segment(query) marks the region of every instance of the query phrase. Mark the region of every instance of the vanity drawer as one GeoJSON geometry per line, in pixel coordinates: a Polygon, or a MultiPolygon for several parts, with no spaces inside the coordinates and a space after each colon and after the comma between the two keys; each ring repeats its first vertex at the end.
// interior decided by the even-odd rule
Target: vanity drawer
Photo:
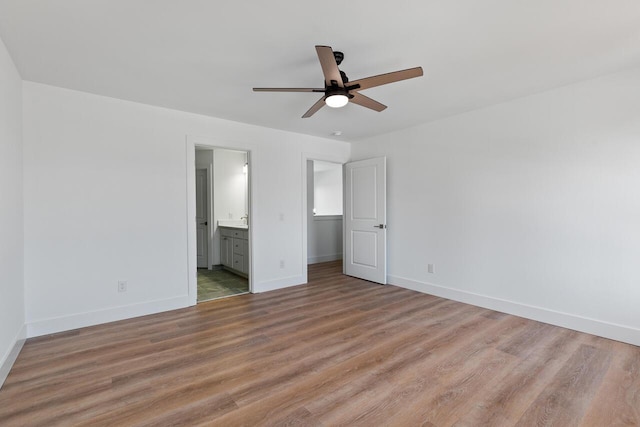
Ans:
{"type": "Polygon", "coordinates": [[[225,237],[229,237],[242,239],[246,239],[248,238],[248,234],[247,230],[237,229],[232,228],[220,227],[220,230],[221,236],[225,237]]]}
{"type": "Polygon", "coordinates": [[[234,239],[235,238],[243,239],[247,239],[248,238],[248,234],[247,230],[232,230],[234,239]]]}
{"type": "Polygon", "coordinates": [[[246,271],[244,267],[244,256],[236,253],[234,253],[233,256],[233,264],[232,268],[239,271],[244,272],[246,271]]]}
{"type": "Polygon", "coordinates": [[[233,238],[232,243],[233,247],[232,249],[235,256],[235,254],[242,255],[246,255],[246,246],[247,241],[244,239],[237,238],[233,238]]]}

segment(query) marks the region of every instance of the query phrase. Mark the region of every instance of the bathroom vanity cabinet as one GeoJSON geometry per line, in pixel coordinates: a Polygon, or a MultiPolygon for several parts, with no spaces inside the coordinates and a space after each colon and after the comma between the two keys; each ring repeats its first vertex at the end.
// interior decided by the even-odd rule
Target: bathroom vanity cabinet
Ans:
{"type": "Polygon", "coordinates": [[[221,263],[224,267],[236,273],[246,277],[248,274],[248,261],[249,256],[248,252],[248,230],[243,228],[229,227],[219,227],[221,235],[220,241],[221,243],[220,249],[221,263]]]}

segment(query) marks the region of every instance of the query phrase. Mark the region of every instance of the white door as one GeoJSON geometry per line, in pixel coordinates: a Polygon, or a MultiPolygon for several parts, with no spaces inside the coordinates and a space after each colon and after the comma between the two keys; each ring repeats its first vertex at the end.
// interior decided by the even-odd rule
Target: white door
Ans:
{"type": "Polygon", "coordinates": [[[208,211],[207,206],[208,200],[207,169],[196,169],[196,226],[197,252],[197,268],[208,268],[208,211]]]}
{"type": "Polygon", "coordinates": [[[386,157],[353,162],[345,164],[345,240],[344,273],[348,275],[383,284],[387,284],[386,255],[386,157]]]}

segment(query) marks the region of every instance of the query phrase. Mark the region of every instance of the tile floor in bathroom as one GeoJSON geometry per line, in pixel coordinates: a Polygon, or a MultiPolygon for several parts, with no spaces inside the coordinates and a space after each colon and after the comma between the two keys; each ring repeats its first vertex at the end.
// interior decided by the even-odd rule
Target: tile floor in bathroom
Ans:
{"type": "Polygon", "coordinates": [[[249,287],[247,279],[222,269],[216,270],[198,269],[198,278],[197,280],[198,294],[197,301],[201,302],[213,299],[245,293],[249,292],[249,287]]]}

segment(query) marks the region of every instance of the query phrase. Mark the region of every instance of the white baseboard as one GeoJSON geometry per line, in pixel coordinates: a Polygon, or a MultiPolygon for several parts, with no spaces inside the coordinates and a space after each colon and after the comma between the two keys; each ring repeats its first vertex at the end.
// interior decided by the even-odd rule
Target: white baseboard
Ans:
{"type": "Polygon", "coordinates": [[[67,316],[37,320],[27,323],[27,337],[33,337],[60,332],[136,317],[187,307],[189,306],[188,295],[130,305],[89,312],[79,313],[67,316]]]}
{"type": "Polygon", "coordinates": [[[548,309],[468,292],[396,276],[389,275],[387,281],[391,284],[420,292],[485,308],[578,331],[640,346],[640,329],[633,328],[628,326],[612,323],[548,309]]]}
{"type": "Polygon", "coordinates": [[[253,293],[261,293],[293,286],[295,286],[306,283],[304,276],[296,275],[265,282],[258,283],[254,283],[253,293]]]}
{"type": "Polygon", "coordinates": [[[343,259],[343,254],[341,253],[337,253],[339,254],[324,255],[322,256],[310,257],[307,259],[307,263],[310,264],[314,264],[318,263],[334,261],[343,259]]]}
{"type": "Polygon", "coordinates": [[[26,339],[26,334],[27,328],[24,324],[14,339],[14,343],[0,361],[0,389],[5,381],[22,348],[26,339]]]}

